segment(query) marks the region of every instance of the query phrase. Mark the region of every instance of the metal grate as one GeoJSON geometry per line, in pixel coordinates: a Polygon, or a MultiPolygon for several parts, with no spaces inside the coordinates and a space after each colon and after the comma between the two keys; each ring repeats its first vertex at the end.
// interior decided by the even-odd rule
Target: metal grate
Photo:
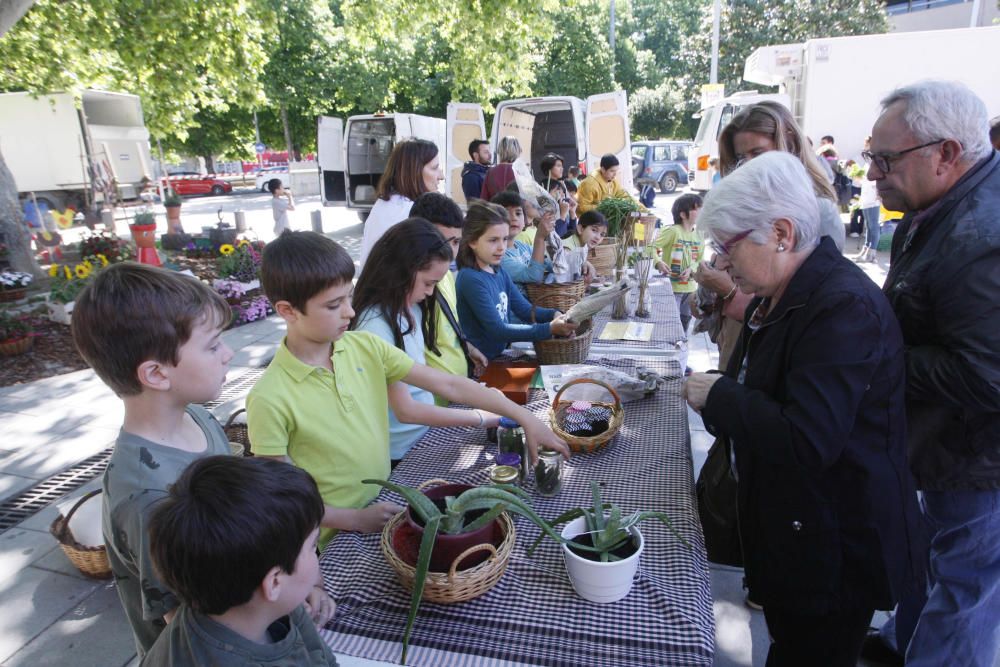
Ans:
{"type": "MultiPolygon", "coordinates": [[[[36,484],[18,495],[10,498],[0,504],[0,534],[24,521],[54,502],[102,474],[106,468],[113,451],[112,446],[72,467],[36,484]]],[[[267,365],[263,367],[250,369],[242,375],[224,386],[217,399],[203,404],[206,409],[210,409],[246,394],[263,374],[267,365]]]]}
{"type": "Polygon", "coordinates": [[[44,508],[102,474],[106,468],[114,448],[108,448],[76,465],[41,482],[0,504],[0,534],[15,526],[40,511],[44,508]]]}

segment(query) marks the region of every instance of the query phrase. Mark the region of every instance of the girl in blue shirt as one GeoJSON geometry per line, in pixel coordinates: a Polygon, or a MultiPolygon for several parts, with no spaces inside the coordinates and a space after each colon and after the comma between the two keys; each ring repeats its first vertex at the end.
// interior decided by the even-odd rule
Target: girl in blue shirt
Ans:
{"type": "Polygon", "coordinates": [[[476,201],[469,206],[457,262],[460,269],[456,283],[459,317],[468,338],[489,360],[500,355],[510,342],[545,340],[555,335],[566,336],[575,331],[576,325],[565,320],[558,311],[546,308],[534,308],[534,324],[515,324],[511,322],[511,311],[523,322],[532,322],[532,306],[519,291],[501,265],[507,246],[509,227],[506,209],[494,204],[476,201]]]}

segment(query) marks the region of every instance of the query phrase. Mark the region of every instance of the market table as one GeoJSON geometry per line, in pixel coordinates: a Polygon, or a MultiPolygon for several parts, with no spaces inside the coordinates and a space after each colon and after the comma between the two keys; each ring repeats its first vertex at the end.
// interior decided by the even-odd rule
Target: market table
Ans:
{"type": "MultiPolygon", "coordinates": [[[[525,551],[540,531],[530,521],[515,515],[517,541],[506,571],[495,588],[478,598],[454,605],[422,603],[412,634],[407,664],[440,667],[472,665],[626,666],[661,665],[711,665],[714,649],[714,622],[706,554],[695,502],[686,408],[680,396],[681,368],[675,359],[653,358],[593,357],[587,361],[629,373],[641,364],[667,377],[666,386],[648,398],[626,404],[624,426],[606,448],[590,455],[577,454],[566,464],[562,491],[552,499],[539,496],[528,479],[524,484],[538,513],[549,519],[569,508],[588,505],[590,480],[600,481],[605,500],[619,504],[623,511],[664,510],[691,546],[682,545],[660,522],[648,521],[640,525],[646,541],[633,591],[623,601],[596,605],[577,596],[567,579],[559,546],[548,538],[531,557],[525,551]]],[[[375,660],[398,662],[410,597],[380,552],[379,534],[340,533],[327,547],[319,560],[327,588],[338,607],[333,624],[321,633],[335,652],[375,660]]],[[[496,447],[486,443],[483,431],[469,428],[432,428],[393,472],[391,480],[411,487],[434,477],[467,484],[486,484],[496,447]]],[[[544,419],[549,406],[544,391],[534,390],[528,408],[544,419]]],[[[401,498],[385,491],[379,497],[402,503],[401,498]]]]}
{"type": "MultiPolygon", "coordinates": [[[[594,317],[594,334],[592,349],[596,354],[609,348],[624,349],[636,354],[666,354],[675,353],[686,346],[686,336],[680,324],[679,314],[669,278],[657,274],[651,280],[647,289],[651,297],[650,317],[642,318],[631,315],[627,320],[642,323],[650,323],[654,325],[652,338],[648,341],[630,341],[626,340],[608,341],[598,339],[608,323],[616,321],[611,318],[612,307],[605,308],[594,317]]],[[[638,298],[638,287],[633,287],[629,293],[629,313],[635,313],[638,298]]]]}

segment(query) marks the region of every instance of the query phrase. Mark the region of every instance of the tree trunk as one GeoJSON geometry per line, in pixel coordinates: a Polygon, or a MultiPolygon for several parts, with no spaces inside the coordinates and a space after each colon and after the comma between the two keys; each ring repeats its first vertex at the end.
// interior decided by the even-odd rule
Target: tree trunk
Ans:
{"type": "Polygon", "coordinates": [[[37,278],[45,277],[32,253],[30,233],[24,222],[16,183],[0,152],[0,232],[8,249],[8,258],[12,269],[33,274],[37,278]]]}
{"type": "Polygon", "coordinates": [[[3,0],[0,4],[0,36],[4,35],[28,10],[34,4],[34,0],[3,0]]]}
{"type": "Polygon", "coordinates": [[[205,163],[206,173],[211,174],[215,174],[215,164],[213,155],[205,154],[203,157],[205,163]]]}
{"type": "Polygon", "coordinates": [[[294,149],[291,130],[288,120],[287,108],[283,103],[280,107],[280,116],[283,126],[289,164],[294,160],[294,149]]]}

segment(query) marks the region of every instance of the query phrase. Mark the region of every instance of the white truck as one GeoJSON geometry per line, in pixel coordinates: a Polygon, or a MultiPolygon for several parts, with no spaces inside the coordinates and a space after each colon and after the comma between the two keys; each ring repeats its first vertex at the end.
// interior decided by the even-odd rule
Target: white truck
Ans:
{"type": "Polygon", "coordinates": [[[143,175],[152,176],[149,138],[139,97],[129,94],[92,90],[84,90],[79,109],[71,93],[52,93],[36,97],[20,92],[0,94],[0,150],[13,175],[21,197],[35,196],[40,205],[46,205],[48,209],[62,211],[69,207],[77,211],[91,210],[94,203],[104,200],[102,192],[114,179],[118,186],[116,195],[126,200],[138,197],[143,175]]]}
{"type": "Polygon", "coordinates": [[[610,153],[618,157],[621,167],[617,175],[625,191],[632,191],[631,152],[627,100],[624,90],[590,96],[586,100],[570,96],[559,96],[506,100],[498,102],[490,134],[487,138],[482,107],[476,103],[449,103],[447,111],[447,134],[446,191],[457,203],[466,204],[461,187],[461,173],[464,163],[469,160],[468,147],[473,139],[488,139],[495,156],[499,140],[505,136],[515,136],[528,154],[528,161],[534,175],[540,177],[540,162],[544,155],[551,152],[564,157],[564,166],[578,165],[584,174],[596,169],[603,155],[610,153]]]}
{"type": "Polygon", "coordinates": [[[320,116],[317,123],[317,158],[320,176],[320,191],[324,206],[347,204],[347,208],[358,211],[359,217],[364,221],[375,202],[378,182],[384,171],[390,154],[396,142],[411,137],[433,141],[438,147],[439,155],[445,155],[445,120],[409,113],[389,113],[352,116],[345,122],[340,118],[320,116]]]}
{"type": "Polygon", "coordinates": [[[841,159],[857,159],[880,111],[879,101],[894,88],[925,79],[946,79],[964,82],[986,103],[990,117],[1000,114],[1000,26],[946,30],[910,32],[814,39],[802,43],[760,47],[747,58],[743,78],[747,83],[779,86],[777,95],[739,94],[728,97],[701,111],[701,120],[689,161],[689,180],[694,191],[710,190],[709,160],[718,155],[717,136],[733,116],[746,106],[765,99],[776,99],[789,108],[807,136],[817,143],[824,134],[833,136],[841,159]]]}

